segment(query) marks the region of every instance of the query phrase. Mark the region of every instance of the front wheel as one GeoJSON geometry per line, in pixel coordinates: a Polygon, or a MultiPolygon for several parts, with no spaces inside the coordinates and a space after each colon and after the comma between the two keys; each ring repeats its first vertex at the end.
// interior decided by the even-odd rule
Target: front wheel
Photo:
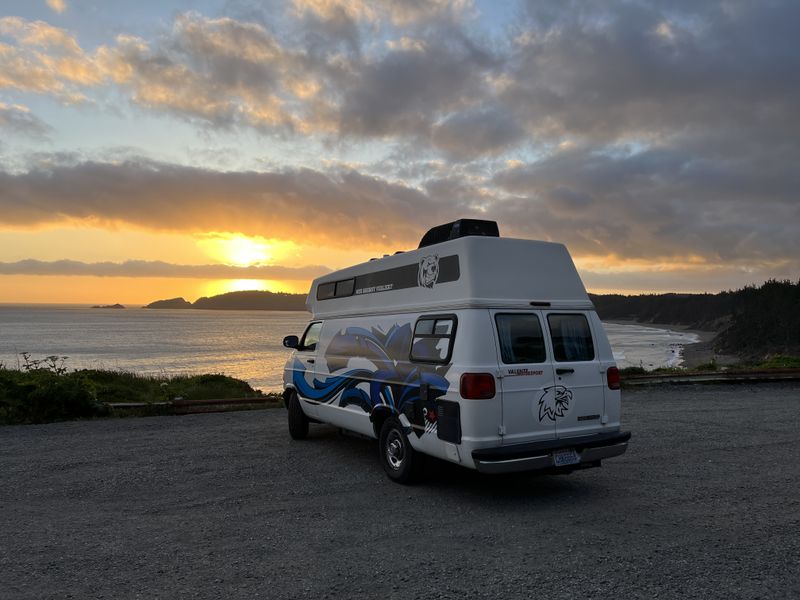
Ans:
{"type": "Polygon", "coordinates": [[[289,398],[288,405],[288,426],[290,435],[292,439],[299,440],[306,438],[309,430],[309,420],[303,411],[298,397],[296,393],[292,392],[289,398]]]}
{"type": "Polygon", "coordinates": [[[381,429],[379,440],[379,454],[381,463],[388,476],[394,481],[404,484],[409,484],[418,478],[422,460],[422,456],[412,448],[400,422],[394,417],[390,417],[384,423],[381,429]]]}

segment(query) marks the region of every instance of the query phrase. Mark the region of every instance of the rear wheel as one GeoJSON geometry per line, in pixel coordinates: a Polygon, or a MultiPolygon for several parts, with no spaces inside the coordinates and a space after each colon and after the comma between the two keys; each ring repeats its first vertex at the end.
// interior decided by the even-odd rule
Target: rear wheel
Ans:
{"type": "Polygon", "coordinates": [[[412,448],[400,422],[396,417],[389,417],[382,425],[379,441],[379,455],[382,466],[389,477],[396,482],[404,484],[411,483],[418,478],[422,461],[422,456],[412,448]]]}
{"type": "Polygon", "coordinates": [[[303,411],[296,393],[292,392],[289,398],[288,405],[288,427],[291,438],[296,440],[305,439],[307,436],[309,428],[309,420],[303,411]]]}

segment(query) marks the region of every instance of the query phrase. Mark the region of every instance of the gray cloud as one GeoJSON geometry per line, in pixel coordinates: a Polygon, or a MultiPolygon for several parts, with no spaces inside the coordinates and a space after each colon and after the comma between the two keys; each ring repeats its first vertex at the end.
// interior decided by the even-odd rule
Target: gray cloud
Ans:
{"type": "Polygon", "coordinates": [[[189,232],[224,231],[349,248],[413,248],[429,225],[462,217],[498,219],[505,234],[562,241],[580,256],[616,256],[632,259],[686,260],[701,257],[713,265],[730,261],[743,265],[775,263],[800,257],[800,207],[794,194],[800,179],[791,166],[764,156],[759,172],[741,171],[742,159],[699,160],[676,150],[658,149],[627,155],[603,155],[584,147],[492,174],[459,169],[423,170],[427,175],[420,189],[350,169],[329,170],[293,169],[265,172],[223,172],[132,158],[115,163],[84,162],[71,157],[41,155],[28,172],[0,172],[0,226],[28,227],[67,222],[109,226],[121,223],[146,229],[189,232]],[[773,181],[792,182],[788,190],[773,181]]]}
{"type": "Polygon", "coordinates": [[[218,264],[204,265],[181,265],[158,261],[131,260],[119,263],[109,262],[89,263],[71,260],[45,261],[29,259],[15,262],[0,262],[0,274],[5,275],[128,277],[219,279],[256,279],[301,280],[313,279],[330,271],[326,266],[310,266],[295,268],[272,265],[260,265],[244,267],[218,264]]]}
{"type": "Polygon", "coordinates": [[[10,105],[0,102],[0,128],[12,133],[40,140],[47,140],[49,133],[53,130],[50,126],[30,112],[26,107],[18,105],[10,105]]]}
{"type": "Polygon", "coordinates": [[[457,113],[447,118],[433,128],[432,141],[435,146],[456,160],[470,160],[485,155],[501,153],[514,145],[525,137],[525,132],[509,113],[495,109],[457,113]]]}
{"type": "Polygon", "coordinates": [[[340,247],[384,248],[387,242],[411,244],[419,239],[419,215],[429,212],[426,196],[415,188],[348,170],[327,173],[309,169],[289,169],[271,172],[223,172],[132,158],[116,163],[67,161],[62,156],[39,156],[39,161],[26,172],[0,172],[0,225],[8,227],[27,227],[68,221],[103,226],[121,223],[150,229],[192,232],[225,231],[292,240],[306,244],[324,243],[340,247]]]}
{"type": "Polygon", "coordinates": [[[365,62],[343,88],[339,113],[340,117],[339,130],[340,135],[352,135],[381,137],[389,135],[403,137],[407,136],[428,138],[434,123],[439,117],[471,106],[481,94],[483,76],[495,65],[492,55],[473,44],[466,44],[463,39],[456,38],[449,40],[424,39],[416,46],[394,49],[378,60],[365,62]]]}
{"type": "Polygon", "coordinates": [[[733,1],[666,4],[658,2],[563,3],[543,8],[541,3],[528,2],[528,18],[519,25],[517,43],[509,58],[506,83],[500,92],[501,101],[536,135],[552,139],[571,136],[600,143],[625,139],[664,141],[677,133],[733,127],[751,129],[784,137],[796,136],[799,127],[797,99],[800,83],[793,75],[800,67],[800,50],[795,43],[794,23],[800,16],[800,6],[795,2],[750,3],[733,1]]]}
{"type": "Polygon", "coordinates": [[[501,213],[517,213],[527,206],[529,218],[509,220],[519,232],[527,232],[526,222],[536,222],[536,229],[557,232],[581,253],[603,255],[612,254],[633,258],[701,255],[713,261],[736,260],[774,260],[800,256],[800,215],[797,194],[800,179],[791,163],[800,157],[798,152],[771,163],[767,157],[757,161],[761,168],[742,170],[742,157],[709,157],[699,160],[690,153],[673,148],[652,150],[629,155],[611,156],[584,149],[565,152],[530,165],[500,172],[494,178],[495,183],[516,198],[496,206],[501,213]]]}

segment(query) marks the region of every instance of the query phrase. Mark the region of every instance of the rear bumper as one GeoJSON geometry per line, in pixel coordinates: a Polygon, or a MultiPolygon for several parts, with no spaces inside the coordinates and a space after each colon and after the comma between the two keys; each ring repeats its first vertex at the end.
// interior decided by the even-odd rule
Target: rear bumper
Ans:
{"type": "Polygon", "coordinates": [[[596,465],[600,460],[621,455],[626,451],[631,432],[612,432],[523,444],[478,449],[472,452],[472,457],[478,471],[486,473],[505,473],[556,468],[553,461],[553,452],[560,449],[575,449],[581,462],[562,469],[577,469],[596,465]]]}

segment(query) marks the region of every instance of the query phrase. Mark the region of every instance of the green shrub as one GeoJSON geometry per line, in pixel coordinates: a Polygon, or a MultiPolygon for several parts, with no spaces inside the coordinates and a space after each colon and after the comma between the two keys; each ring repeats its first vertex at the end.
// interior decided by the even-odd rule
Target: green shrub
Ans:
{"type": "Polygon", "coordinates": [[[21,353],[23,359],[20,370],[12,370],[0,365],[0,424],[37,423],[104,416],[109,413],[108,404],[126,402],[152,403],[167,401],[180,397],[189,400],[244,398],[263,398],[263,393],[252,388],[247,382],[220,374],[161,376],[144,375],[121,371],[91,370],[68,371],[64,364],[67,357],[51,356],[36,360],[28,353],[21,353]]]}
{"type": "Polygon", "coordinates": [[[694,370],[699,371],[715,371],[719,370],[719,366],[715,359],[713,359],[709,362],[705,363],[696,366],[694,370]]]}
{"type": "Polygon", "coordinates": [[[629,367],[623,368],[619,370],[622,377],[627,377],[641,375],[646,375],[647,371],[643,367],[639,366],[629,367]]]}
{"type": "Polygon", "coordinates": [[[220,374],[205,374],[193,376],[177,376],[166,380],[168,391],[172,397],[180,397],[193,400],[231,398],[260,397],[262,392],[254,390],[247,382],[220,374]]]}
{"type": "Polygon", "coordinates": [[[800,357],[780,355],[767,356],[763,361],[749,365],[745,365],[749,368],[758,369],[777,369],[800,368],[800,357]]]}
{"type": "Polygon", "coordinates": [[[89,381],[75,373],[67,375],[60,375],[45,369],[35,369],[25,372],[2,369],[0,373],[0,423],[38,423],[103,416],[108,413],[107,407],[97,400],[93,385],[89,381]]]}

